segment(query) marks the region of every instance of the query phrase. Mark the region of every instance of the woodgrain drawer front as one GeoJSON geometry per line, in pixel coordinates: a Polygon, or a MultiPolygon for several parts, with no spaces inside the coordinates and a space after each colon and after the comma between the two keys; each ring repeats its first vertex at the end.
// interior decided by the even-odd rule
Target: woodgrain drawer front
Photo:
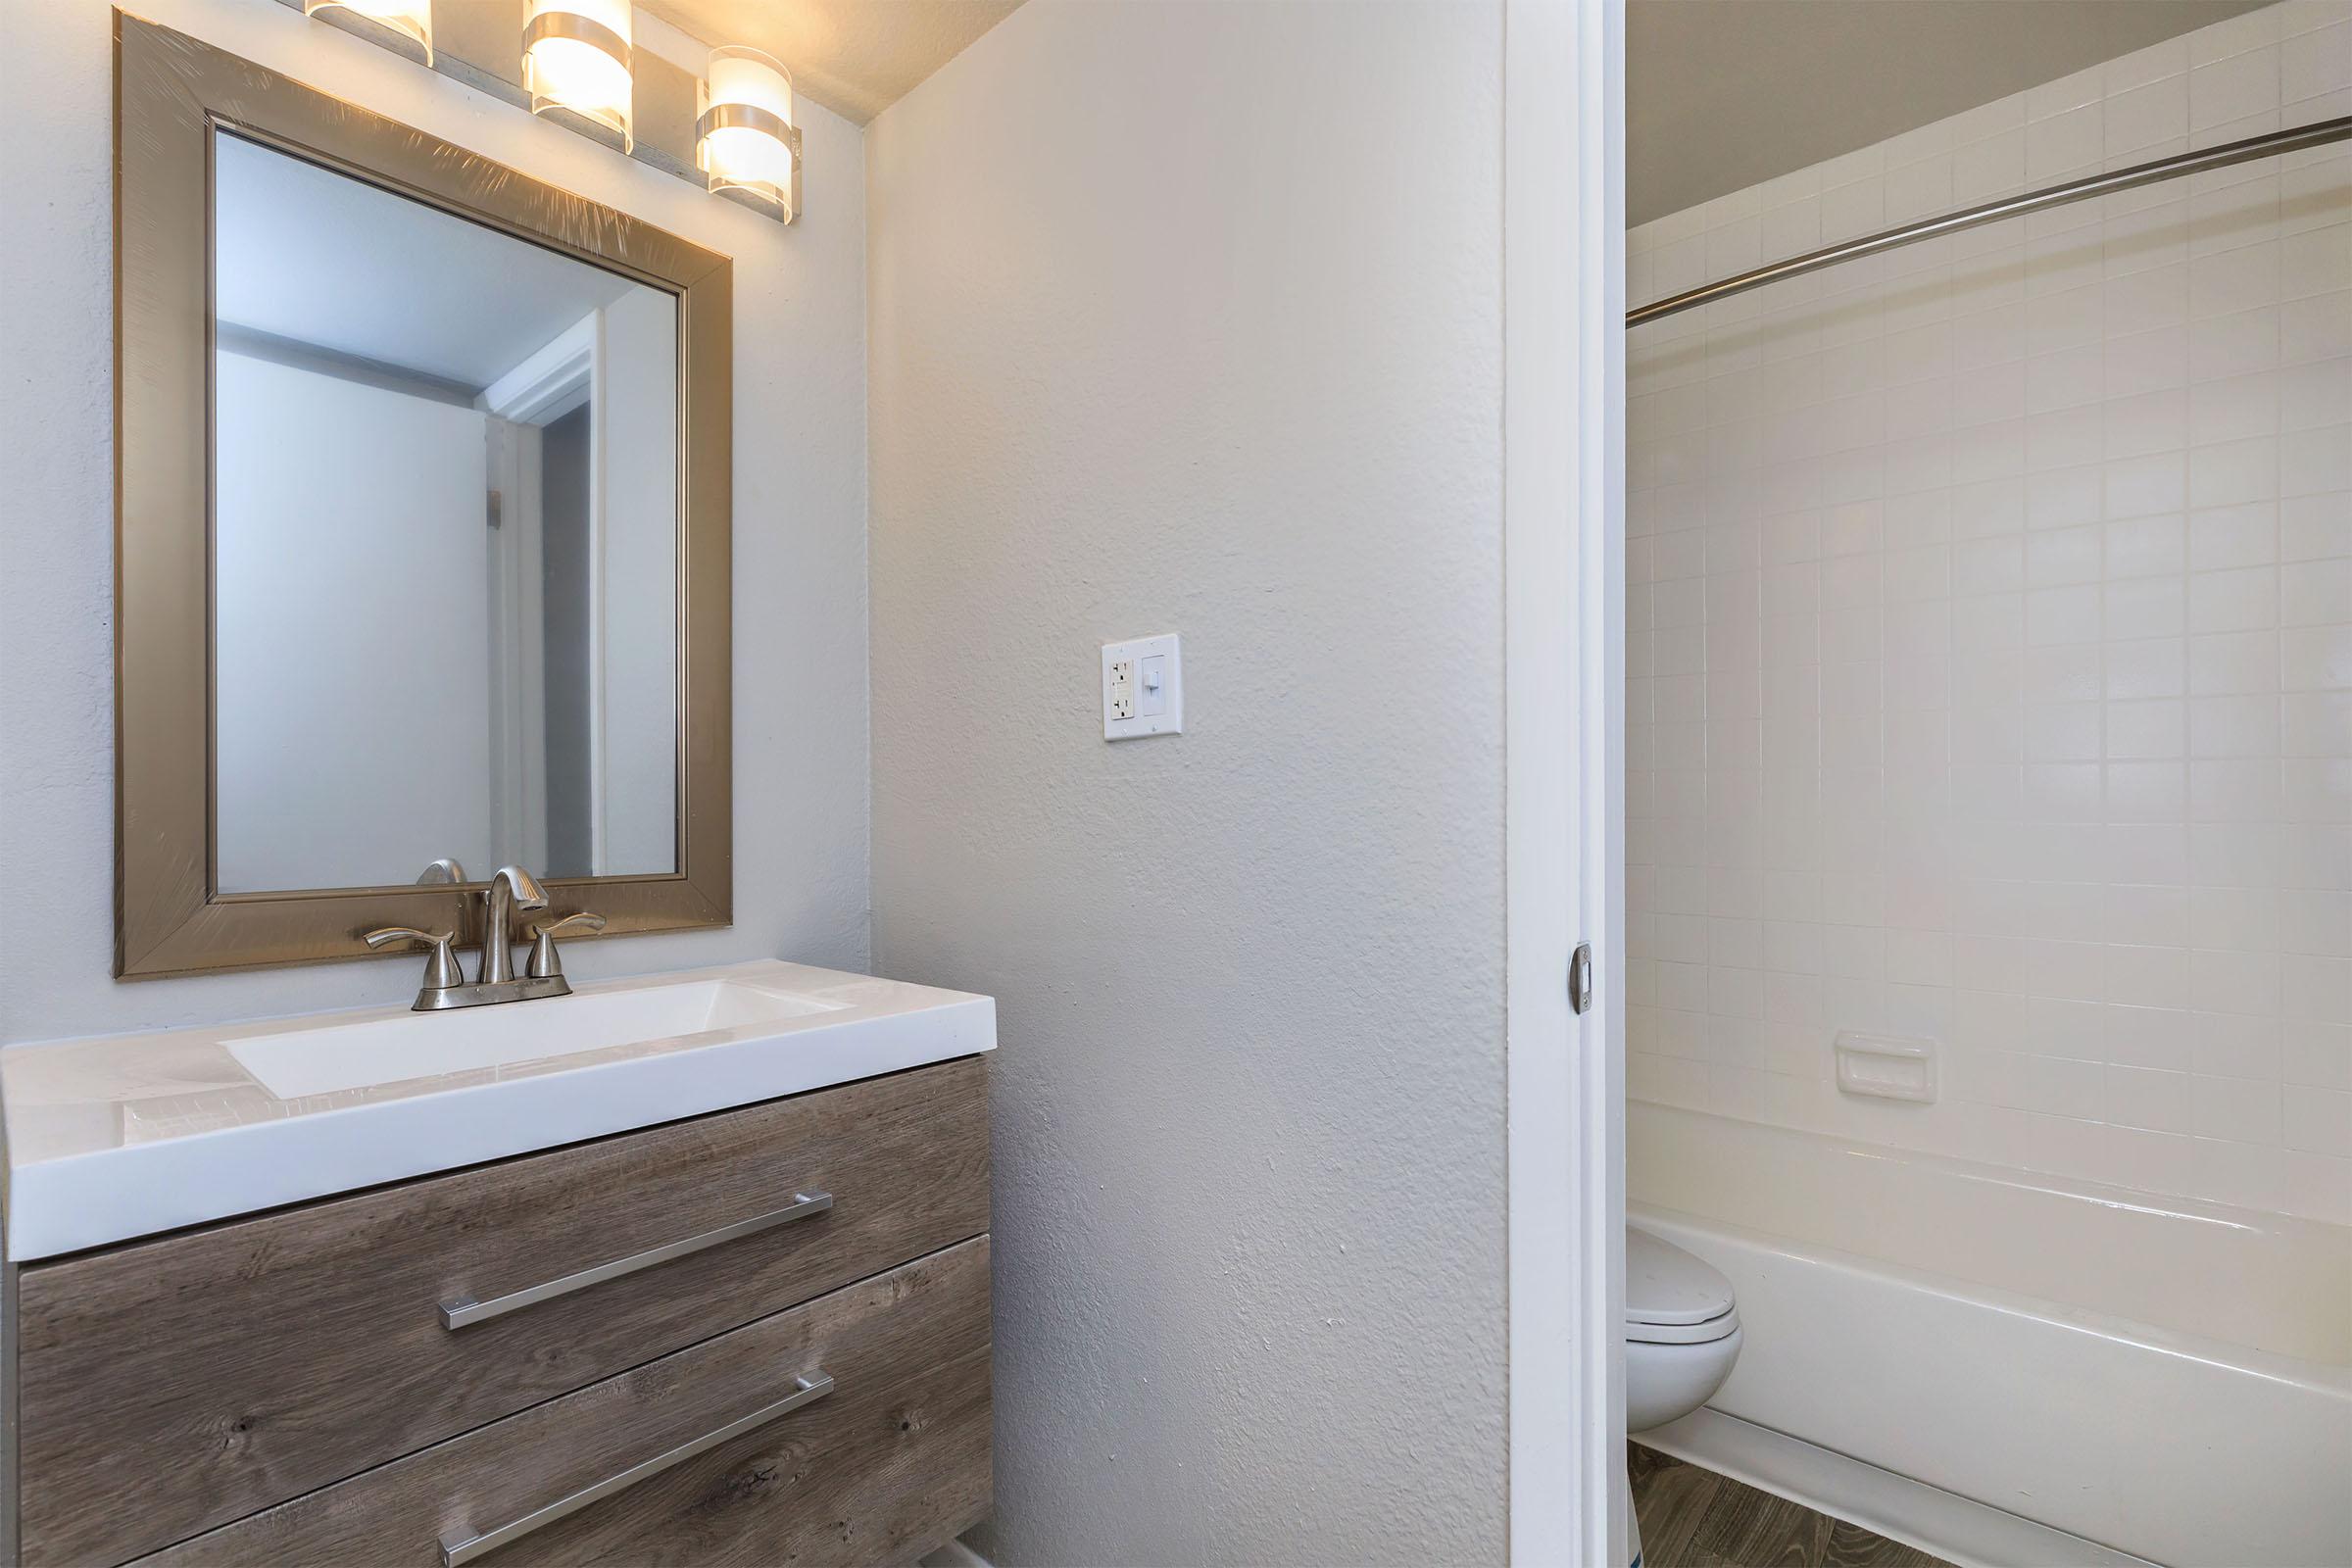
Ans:
{"type": "Polygon", "coordinates": [[[138,1568],[346,1564],[423,1568],[521,1568],[541,1564],[840,1565],[906,1562],[981,1518],[992,1498],[989,1243],[980,1237],[144,1558],[138,1568]]]}
{"type": "Polygon", "coordinates": [[[19,1276],[20,1524],[26,1565],[114,1563],[184,1539],[987,1230],[987,1084],[981,1058],[961,1060],[25,1269],[19,1276]],[[463,1303],[510,1306],[521,1296],[529,1304],[469,1321],[463,1303]],[[696,1249],[683,1247],[760,1219],[765,1227],[696,1249]]]}

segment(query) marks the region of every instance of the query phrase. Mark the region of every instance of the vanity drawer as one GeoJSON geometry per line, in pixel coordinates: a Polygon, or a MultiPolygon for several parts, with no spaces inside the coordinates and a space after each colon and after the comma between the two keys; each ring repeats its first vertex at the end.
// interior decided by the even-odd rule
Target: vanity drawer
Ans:
{"type": "Polygon", "coordinates": [[[856,1564],[906,1562],[980,1519],[992,1499],[989,1245],[983,1236],[142,1559],[141,1568],[346,1563],[429,1568],[479,1561],[487,1568],[550,1564],[856,1564]]]}
{"type": "Polygon", "coordinates": [[[974,1057],[24,1269],[19,1276],[19,1513],[22,1558],[26,1565],[117,1563],[306,1493],[977,1234],[988,1227],[986,1077],[974,1057]],[[444,1303],[493,1303],[558,1281],[575,1288],[479,1321],[445,1327],[444,1303]],[[675,1256],[665,1249],[787,1210],[803,1216],[675,1256]],[[619,1259],[651,1263],[611,1278],[597,1272],[619,1259]],[[831,1207],[795,1202],[823,1193],[831,1207]]]}

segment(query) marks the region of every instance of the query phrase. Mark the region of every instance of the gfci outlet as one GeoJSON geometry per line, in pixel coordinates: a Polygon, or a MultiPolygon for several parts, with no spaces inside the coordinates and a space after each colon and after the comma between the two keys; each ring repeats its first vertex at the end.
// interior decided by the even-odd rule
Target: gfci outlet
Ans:
{"type": "Polygon", "coordinates": [[[1103,739],[1118,740],[1181,732],[1183,725],[1182,689],[1179,637],[1174,633],[1102,645],[1103,739]]]}

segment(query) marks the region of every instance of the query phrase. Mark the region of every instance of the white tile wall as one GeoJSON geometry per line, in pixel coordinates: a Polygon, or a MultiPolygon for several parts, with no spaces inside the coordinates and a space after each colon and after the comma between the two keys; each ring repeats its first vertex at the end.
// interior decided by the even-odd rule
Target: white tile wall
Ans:
{"type": "MultiPolygon", "coordinates": [[[[2352,1223],[2352,151],[2341,146],[2143,189],[1854,263],[1634,330],[1629,346],[1629,1083],[1638,1097],[2137,1187],[2352,1223]],[[1942,1043],[1944,1097],[1926,1106],[1841,1097],[1832,1081],[1831,1036],[1846,1027],[1931,1036],[1942,1043]]],[[[2289,0],[1634,230],[1629,285],[1637,303],[1775,258],[1962,203],[2352,110],[2352,0],[2289,0]]]]}

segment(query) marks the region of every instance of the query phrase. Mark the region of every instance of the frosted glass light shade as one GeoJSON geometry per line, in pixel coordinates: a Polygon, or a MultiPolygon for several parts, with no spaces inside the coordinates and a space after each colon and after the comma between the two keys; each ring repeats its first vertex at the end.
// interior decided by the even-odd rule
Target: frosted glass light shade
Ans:
{"type": "Polygon", "coordinates": [[[432,65],[431,0],[303,0],[305,16],[315,17],[329,10],[341,10],[377,24],[410,39],[423,51],[424,65],[432,65]]]}
{"type": "Polygon", "coordinates": [[[625,151],[632,147],[631,124],[633,104],[631,0],[528,0],[523,37],[523,81],[534,114],[560,108],[616,132],[625,151]]]}
{"type": "Polygon", "coordinates": [[[698,124],[697,156],[711,191],[749,196],[776,210],[787,222],[794,217],[798,198],[795,178],[801,136],[793,122],[791,79],[784,66],[763,52],[739,45],[713,49],[705,89],[705,111],[698,124]]]}

